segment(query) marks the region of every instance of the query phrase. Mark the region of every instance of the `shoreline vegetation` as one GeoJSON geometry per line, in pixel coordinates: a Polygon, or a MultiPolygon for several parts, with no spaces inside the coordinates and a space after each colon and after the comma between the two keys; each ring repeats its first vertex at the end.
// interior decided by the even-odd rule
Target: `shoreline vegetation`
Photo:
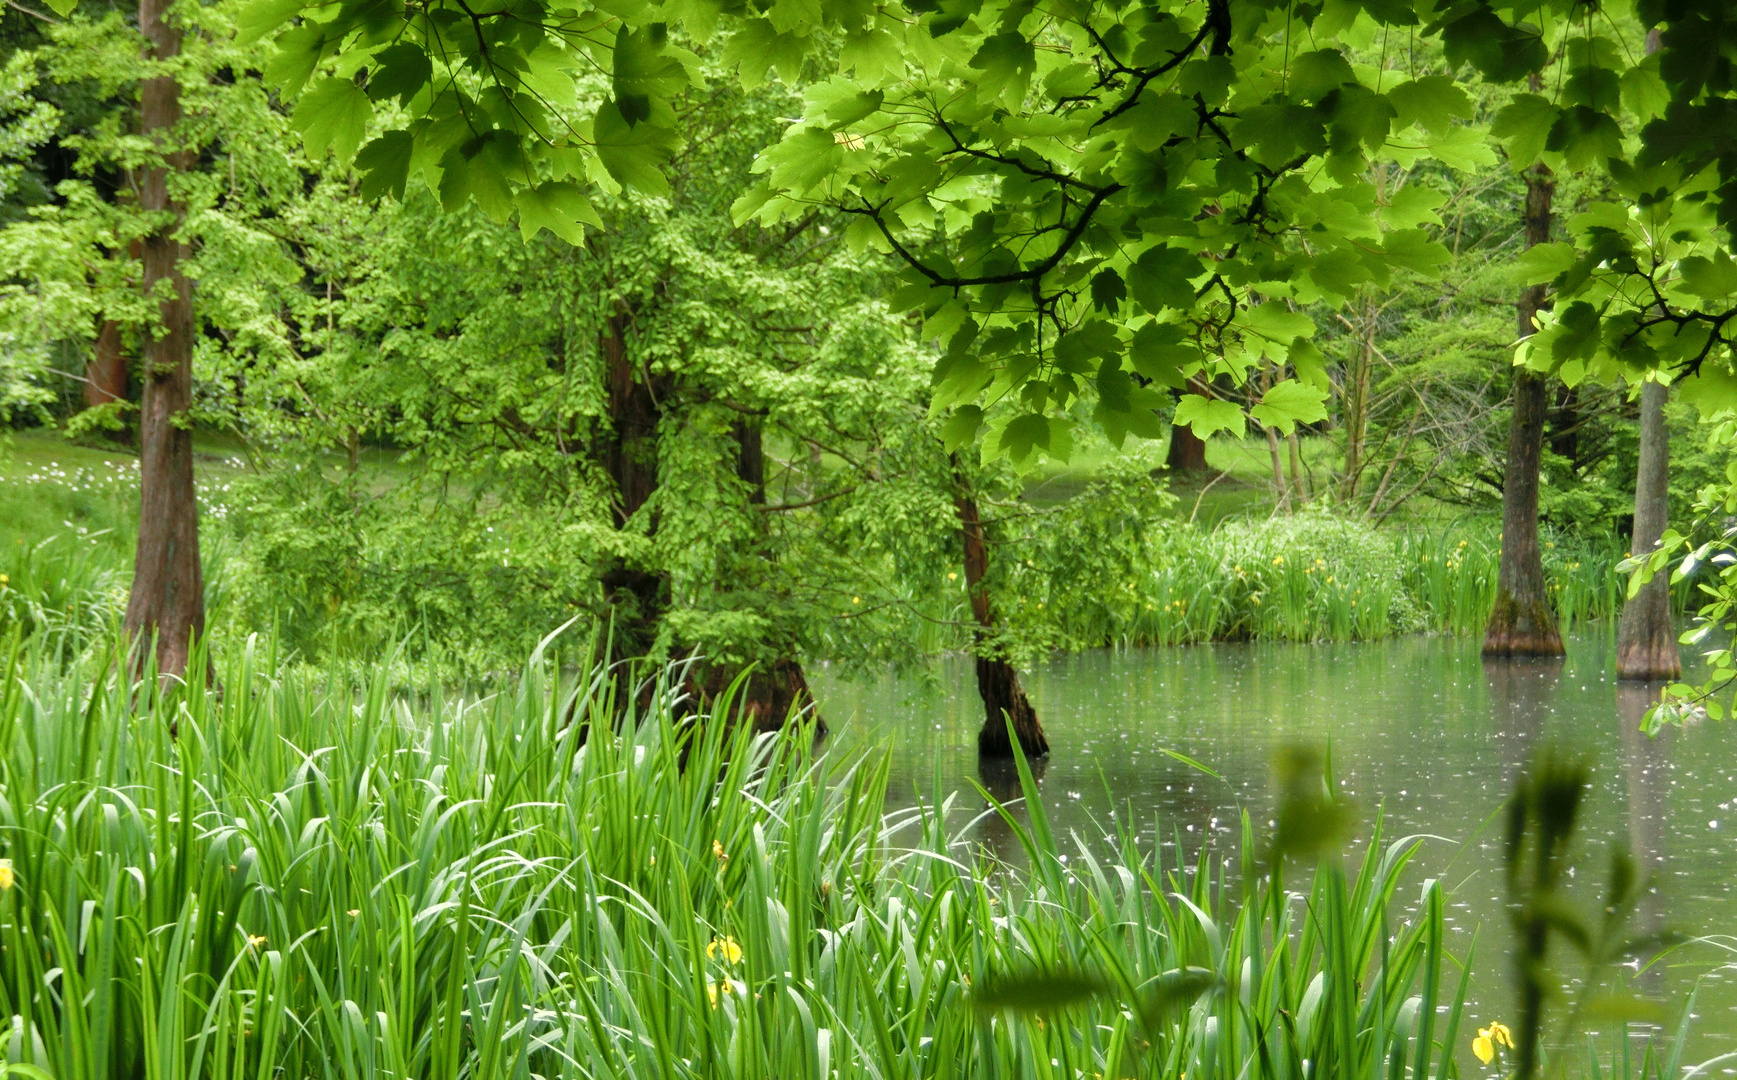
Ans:
{"type": "MultiPolygon", "coordinates": [[[[8,1057],[65,1078],[115,1076],[860,1077],[984,1075],[1297,1078],[1483,1075],[1471,1054],[1505,1068],[1529,1045],[1566,1074],[1676,1080],[1686,1027],[1635,1044],[1587,1042],[1559,1022],[1580,998],[1528,1027],[1479,1028],[1464,1012],[1468,965],[1500,962],[1487,953],[1451,954],[1444,937],[1445,885],[1432,881],[1413,907],[1395,893],[1420,841],[1370,835],[1360,858],[1342,854],[1347,820],[1319,756],[1296,750],[1279,761],[1272,829],[1242,819],[1240,853],[1205,852],[1180,864],[1127,828],[1096,845],[1052,835],[1023,757],[1016,761],[1026,798],[987,806],[1017,838],[1028,865],[1014,873],[947,831],[945,806],[884,813],[886,758],[813,754],[803,729],[755,736],[729,692],[693,713],[664,675],[626,693],[600,668],[567,679],[540,648],[514,685],[477,698],[432,686],[419,702],[394,693],[382,668],[357,697],[346,681],[290,668],[259,641],[194,656],[220,689],[119,678],[112,642],[75,659],[11,632],[0,699],[0,774],[11,857],[0,872],[0,1008],[11,1017],[8,1057]]],[[[1560,862],[1576,823],[1548,788],[1585,781],[1545,762],[1516,798],[1556,816],[1525,825],[1510,865],[1535,843],[1560,862]]],[[[1517,897],[1563,926],[1575,917],[1542,877],[1517,897]]],[[[1601,963],[1573,995],[1594,994],[1613,975],[1601,963]]],[[[1623,920],[1612,917],[1588,939],[1604,950],[1623,920]]]]}
{"type": "MultiPolygon", "coordinates": [[[[1184,519],[1158,479],[1136,470],[1087,483],[1053,506],[1017,504],[1006,519],[1043,515],[1042,527],[1009,544],[992,587],[1001,596],[1002,648],[1022,662],[1047,651],[1239,641],[1358,641],[1412,633],[1480,634],[1495,598],[1500,536],[1495,520],[1471,513],[1376,526],[1320,507],[1287,514],[1239,514],[1204,524],[1184,519]]],[[[249,533],[250,479],[243,456],[206,454],[200,480],[210,632],[233,638],[275,631],[314,664],[334,654],[362,662],[396,648],[435,655],[463,677],[511,671],[526,639],[573,616],[570,608],[539,601],[534,568],[500,586],[531,622],[502,637],[471,628],[457,634],[444,611],[464,601],[463,582],[416,611],[389,582],[370,594],[368,581],[351,581],[352,595],[343,599],[324,582],[319,596],[285,596],[282,568],[263,561],[249,533]]],[[[124,609],[137,513],[137,471],[124,458],[42,441],[0,475],[0,496],[21,511],[0,527],[0,625],[87,642],[112,631],[124,609]]],[[[1548,588],[1565,631],[1581,620],[1614,618],[1622,603],[1621,539],[1545,528],[1541,543],[1548,588]]],[[[935,587],[896,578],[898,567],[889,564],[887,596],[868,599],[909,628],[912,648],[894,662],[907,664],[972,647],[959,628],[969,616],[967,595],[956,573],[939,574],[935,587]]],[[[814,658],[850,666],[855,639],[841,639],[829,655],[824,635],[814,658]]],[[[390,560],[392,551],[347,551],[359,567],[390,560]]],[[[1695,585],[1691,579],[1674,587],[1675,608],[1682,610],[1695,585]]],[[[509,525],[488,540],[511,547],[509,525]]],[[[879,666],[887,658],[871,655],[859,667],[879,666]]]]}

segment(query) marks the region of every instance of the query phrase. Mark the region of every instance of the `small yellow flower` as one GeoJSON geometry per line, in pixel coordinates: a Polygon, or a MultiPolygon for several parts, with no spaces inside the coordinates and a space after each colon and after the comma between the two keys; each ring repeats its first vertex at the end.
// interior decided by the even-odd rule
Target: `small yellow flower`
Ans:
{"type": "Polygon", "coordinates": [[[948,580],[951,581],[956,580],[957,576],[957,572],[949,572],[947,576],[948,580]]]}
{"type": "Polygon", "coordinates": [[[266,942],[266,937],[262,935],[249,935],[247,939],[247,945],[251,948],[257,948],[263,946],[266,942]]]}
{"type": "Polygon", "coordinates": [[[712,848],[713,853],[716,859],[720,862],[728,862],[728,857],[720,841],[715,839],[712,848]]]}
{"type": "Polygon", "coordinates": [[[720,995],[727,996],[734,992],[731,982],[727,980],[716,982],[708,982],[706,989],[709,1001],[713,1009],[718,1006],[720,995]]]}
{"type": "Polygon", "coordinates": [[[1284,560],[1283,555],[1275,557],[1272,562],[1272,565],[1278,566],[1283,564],[1284,560]]]}
{"type": "Polygon", "coordinates": [[[12,862],[9,858],[0,859],[0,891],[11,889],[15,883],[15,874],[12,862]]]}
{"type": "Polygon", "coordinates": [[[732,964],[740,963],[743,955],[743,951],[733,938],[727,936],[721,939],[713,939],[706,947],[706,954],[709,959],[715,959],[721,953],[727,963],[732,964]]]}
{"type": "Polygon", "coordinates": [[[1335,579],[1333,575],[1329,575],[1326,579],[1326,584],[1332,584],[1335,579]]]}
{"type": "Polygon", "coordinates": [[[1502,1022],[1496,1021],[1486,1028],[1479,1029],[1478,1034],[1472,1041],[1472,1050],[1481,1062],[1488,1065],[1495,1059],[1499,1047],[1513,1048],[1512,1033],[1502,1022]]]}
{"type": "Polygon", "coordinates": [[[351,909],[347,911],[347,915],[352,918],[356,918],[360,916],[360,909],[351,909]]]}
{"type": "Polygon", "coordinates": [[[855,605],[860,604],[860,597],[854,595],[851,602],[855,605]]]}
{"type": "Polygon", "coordinates": [[[3,587],[9,584],[9,575],[4,573],[0,573],[0,587],[3,587]]]}

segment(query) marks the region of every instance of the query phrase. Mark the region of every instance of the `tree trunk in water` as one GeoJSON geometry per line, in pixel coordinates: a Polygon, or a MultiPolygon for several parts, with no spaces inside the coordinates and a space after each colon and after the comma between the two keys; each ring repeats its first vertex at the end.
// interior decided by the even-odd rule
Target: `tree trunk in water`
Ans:
{"type": "MultiPolygon", "coordinates": [[[[164,155],[164,163],[143,169],[139,176],[140,208],[147,212],[169,212],[171,220],[145,239],[142,249],[143,290],[152,296],[161,282],[168,282],[168,295],[157,308],[162,327],[146,329],[142,350],[143,388],[140,424],[141,514],[134,576],[123,626],[137,651],[155,636],[158,673],[181,676],[186,672],[190,641],[203,631],[204,604],[191,433],[186,425],[192,397],[191,355],[192,345],[191,283],[181,271],[182,244],[176,235],[183,207],[169,195],[169,173],[190,167],[191,153],[177,149],[164,155]]],[[[141,132],[161,148],[172,140],[181,117],[178,84],[172,76],[160,76],[140,82],[141,132]]],[[[170,0],[141,0],[138,20],[152,59],[165,60],[178,55],[182,34],[164,19],[170,0]]]]}
{"type": "MultiPolygon", "coordinates": [[[[1205,454],[1206,444],[1187,426],[1172,423],[1171,438],[1167,452],[1166,465],[1170,472],[1174,474],[1203,472],[1207,470],[1205,454]]],[[[1196,376],[1189,380],[1189,392],[1206,397],[1206,384],[1196,376]]]]}
{"type": "MultiPolygon", "coordinates": [[[[612,507],[616,528],[623,529],[654,493],[658,482],[657,430],[661,412],[656,388],[639,378],[627,354],[626,335],[630,319],[625,308],[608,319],[599,340],[608,406],[609,427],[598,440],[600,462],[617,487],[617,498],[612,507]]],[[[612,655],[617,658],[639,658],[651,654],[669,601],[669,582],[665,573],[619,560],[602,574],[601,583],[612,612],[612,655]]],[[[648,531],[655,534],[655,521],[648,531]]]]}
{"type": "MultiPolygon", "coordinates": [[[[1016,669],[1004,658],[988,656],[979,651],[976,660],[977,685],[985,707],[985,722],[978,737],[979,754],[986,757],[1013,757],[1013,746],[1008,734],[1009,719],[1024,755],[1031,759],[1047,754],[1050,747],[1037,716],[1024,691],[1016,669]]],[[[979,509],[954,456],[954,470],[956,486],[955,504],[960,521],[966,583],[975,620],[979,628],[973,637],[978,649],[985,650],[994,635],[995,618],[987,586],[987,543],[979,509]]]]}
{"type": "MultiPolygon", "coordinates": [[[[784,642],[774,662],[753,671],[743,688],[742,706],[759,731],[780,730],[793,711],[810,710],[816,734],[825,735],[828,729],[815,707],[814,699],[802,667],[790,642],[784,642]]],[[[732,425],[732,435],[738,446],[737,476],[747,485],[750,505],[758,506],[765,503],[765,461],[762,426],[757,422],[739,421],[732,425]]],[[[714,695],[723,690],[739,671],[732,672],[719,668],[713,670],[707,689],[714,695]]],[[[758,554],[771,566],[774,559],[769,540],[770,527],[762,513],[758,554]]]]}
{"type": "MultiPolygon", "coordinates": [[[[1487,627],[1483,650],[1485,656],[1560,655],[1565,652],[1544,575],[1538,537],[1538,504],[1544,423],[1549,405],[1549,387],[1544,377],[1523,369],[1516,369],[1511,423],[1503,485],[1503,528],[1496,601],[1487,627]]],[[[1549,241],[1554,183],[1549,170],[1540,163],[1526,173],[1527,191],[1524,221],[1527,248],[1549,241]]],[[[1523,288],[1518,305],[1518,334],[1523,338],[1536,332],[1535,317],[1545,298],[1544,285],[1523,288]]]]}
{"type": "MultiPolygon", "coordinates": [[[[1621,680],[1674,680],[1681,675],[1681,664],[1670,612],[1669,570],[1662,569],[1624,605],[1619,624],[1616,673],[1621,680]]],[[[1632,552],[1637,556],[1655,551],[1668,523],[1668,428],[1664,411],[1669,392],[1667,386],[1650,380],[1642,385],[1641,400],[1639,463],[1637,471],[1632,552]]]]}

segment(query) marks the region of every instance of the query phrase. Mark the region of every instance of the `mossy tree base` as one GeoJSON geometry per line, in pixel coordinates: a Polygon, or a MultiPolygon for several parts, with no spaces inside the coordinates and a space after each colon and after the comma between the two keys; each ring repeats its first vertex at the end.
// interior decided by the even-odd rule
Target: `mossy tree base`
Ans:
{"type": "Polygon", "coordinates": [[[1542,600],[1530,603],[1521,602],[1505,589],[1499,593],[1487,627],[1482,653],[1486,657],[1516,657],[1561,656],[1566,652],[1555,616],[1548,603],[1542,600]]]}
{"type": "Polygon", "coordinates": [[[979,657],[976,662],[978,688],[985,707],[985,723],[979,734],[978,746],[980,755],[986,758],[1013,758],[1013,745],[1009,738],[1009,718],[1023,754],[1029,758],[1041,757],[1050,751],[1047,738],[1023,689],[1016,669],[1005,660],[979,657]]]}

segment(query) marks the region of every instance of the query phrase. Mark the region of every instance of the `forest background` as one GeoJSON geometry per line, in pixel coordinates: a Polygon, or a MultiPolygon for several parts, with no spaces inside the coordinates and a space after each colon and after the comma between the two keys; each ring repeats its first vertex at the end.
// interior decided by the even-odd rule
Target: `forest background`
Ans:
{"type": "MultiPolygon", "coordinates": [[[[815,84],[794,61],[782,81],[727,77],[742,60],[732,43],[687,41],[685,78],[659,77],[683,136],[658,147],[660,180],[599,172],[600,191],[506,220],[488,191],[396,187],[345,163],[366,135],[281,92],[283,51],[234,33],[245,9],[228,0],[188,13],[179,73],[189,158],[175,177],[193,337],[189,432],[197,452],[210,627],[232,635],[264,630],[306,659],[433,661],[465,676],[510,669],[550,629],[580,615],[600,620],[617,655],[700,656],[713,686],[752,665],[772,708],[801,695],[803,660],[871,670],[960,649],[1016,664],[1045,649],[1272,637],[1299,640],[1482,629],[1497,595],[1505,451],[1513,422],[1515,317],[1538,267],[1527,259],[1528,155],[1500,130],[1527,88],[1484,78],[1425,37],[1395,51],[1369,20],[1351,21],[1338,40],[1353,63],[1453,87],[1417,113],[1423,148],[1359,160],[1381,227],[1426,238],[1385,280],[1348,274],[1336,295],[1259,304],[1284,337],[1306,325],[1311,351],[1265,350],[1237,374],[1199,370],[1169,388],[1141,377],[1134,417],[1104,422],[1102,379],[1020,442],[1015,404],[949,406],[949,356],[898,293],[900,261],[861,242],[847,211],[816,204],[778,222],[740,212],[767,170],[763,156],[813,105],[815,84]]],[[[152,143],[141,131],[137,28],[131,10],[85,4],[66,14],[7,8],[0,104],[0,403],[8,429],[0,617],[27,630],[88,639],[121,619],[137,525],[140,356],[154,316],[141,293],[141,243],[161,224],[140,201],[152,143]]],[[[1543,563],[1558,619],[1615,615],[1632,527],[1640,416],[1635,381],[1601,371],[1551,383],[1539,464],[1543,563]]],[[[1724,481],[1727,459],[1688,405],[1670,404],[1669,520],[1690,522],[1697,493],[1724,481]]],[[[1611,179],[1555,151],[1555,227],[1613,196],[1611,179]]],[[[1612,21],[1597,40],[1642,51],[1642,28],[1612,21]]],[[[1559,74],[1580,66],[1568,31],[1547,63],[1559,74]]],[[[1663,105],[1625,83],[1635,126],[1663,105]]],[[[1177,286],[1156,274],[1128,279],[1136,300],[1177,286]]],[[[376,84],[376,129],[392,127],[393,92],[376,84]]],[[[1118,282],[1090,296],[1112,314],[1129,291],[1118,282]]]]}

